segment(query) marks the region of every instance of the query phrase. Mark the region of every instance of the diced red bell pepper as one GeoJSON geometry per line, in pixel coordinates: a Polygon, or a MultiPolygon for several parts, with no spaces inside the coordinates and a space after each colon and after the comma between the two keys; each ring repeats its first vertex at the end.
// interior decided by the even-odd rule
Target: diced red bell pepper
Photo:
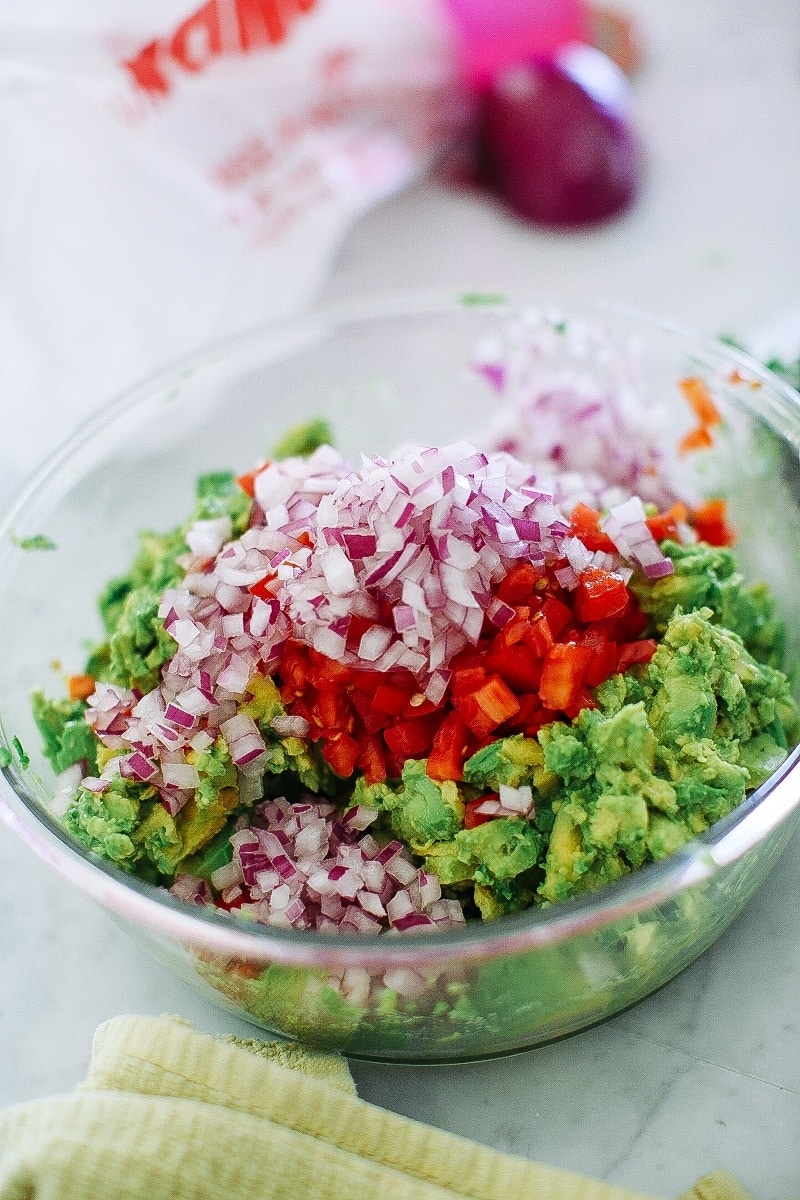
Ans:
{"type": "Polygon", "coordinates": [[[383,682],[378,685],[371,699],[372,706],[379,712],[394,717],[401,713],[407,703],[411,693],[399,687],[383,682]]]}
{"type": "Polygon", "coordinates": [[[555,640],[547,618],[544,613],[540,611],[528,625],[523,636],[523,643],[527,646],[540,658],[544,658],[553,645],[555,640]]]}
{"type": "Polygon", "coordinates": [[[508,646],[493,646],[486,652],[486,668],[497,675],[517,693],[532,691],[538,687],[541,676],[542,660],[527,646],[520,643],[508,646]]]}
{"type": "Polygon", "coordinates": [[[735,534],[732,528],[728,525],[725,500],[718,498],[707,500],[703,505],[692,510],[690,517],[690,523],[700,539],[713,546],[731,546],[735,540],[735,534]]]}
{"type": "Polygon", "coordinates": [[[678,385],[680,389],[698,420],[699,425],[708,428],[721,424],[723,419],[719,410],[705,381],[698,377],[687,377],[680,380],[678,385]]]}
{"type": "Polygon", "coordinates": [[[362,748],[356,740],[344,733],[333,739],[325,741],[322,747],[323,756],[332,768],[340,777],[346,778],[351,775],[362,752],[362,748]]]}
{"type": "Polygon", "coordinates": [[[622,613],[627,605],[629,593],[625,581],[620,577],[600,568],[588,568],[580,574],[578,584],[574,594],[574,611],[579,620],[588,624],[592,622],[606,619],[622,613]]]}
{"type": "Polygon", "coordinates": [[[586,686],[581,685],[578,689],[572,702],[564,710],[565,715],[571,720],[574,720],[583,709],[596,707],[596,703],[593,696],[586,686]]]}
{"type": "Polygon", "coordinates": [[[357,651],[363,636],[374,624],[373,620],[355,614],[351,616],[347,631],[346,643],[347,647],[355,653],[357,651]]]}
{"type": "Polygon", "coordinates": [[[486,670],[482,665],[473,667],[466,667],[454,670],[450,682],[450,690],[453,697],[461,696],[475,691],[486,680],[486,670]]]}
{"type": "Polygon", "coordinates": [[[500,583],[496,593],[499,599],[510,605],[524,604],[530,597],[541,577],[532,563],[524,562],[512,567],[500,583]]]}
{"type": "Polygon", "coordinates": [[[464,829],[471,829],[483,824],[493,819],[491,814],[477,812],[477,810],[486,800],[499,799],[498,793],[490,793],[466,802],[465,808],[464,829]]]}
{"type": "Polygon", "coordinates": [[[648,663],[653,656],[657,647],[657,642],[653,639],[641,639],[620,645],[616,668],[616,672],[621,673],[625,671],[631,666],[638,663],[648,663]]]}
{"type": "Polygon", "coordinates": [[[451,710],[441,723],[434,737],[426,768],[428,776],[438,781],[463,779],[463,768],[468,749],[469,735],[465,722],[457,711],[451,710]]]}
{"type": "Polygon", "coordinates": [[[591,551],[602,551],[610,553],[616,553],[617,549],[610,537],[600,528],[600,513],[580,501],[573,509],[570,515],[570,532],[575,536],[591,551]]]}
{"type": "Polygon", "coordinates": [[[261,579],[250,585],[247,590],[256,597],[263,600],[270,600],[275,598],[275,587],[277,579],[277,573],[273,571],[268,573],[261,579]]]}
{"type": "Polygon", "coordinates": [[[519,701],[511,690],[498,675],[490,675],[479,688],[465,695],[454,698],[454,702],[468,727],[479,737],[490,733],[519,712],[519,701]]]}
{"type": "Polygon", "coordinates": [[[252,498],[255,494],[254,487],[255,479],[258,473],[257,469],[240,475],[236,479],[236,483],[245,494],[252,498]]]}
{"type": "Polygon", "coordinates": [[[669,539],[676,540],[678,536],[678,524],[686,521],[688,517],[688,510],[684,504],[677,502],[667,510],[646,519],[646,524],[655,541],[659,543],[669,539]]]}
{"type": "Polygon", "coordinates": [[[318,689],[312,709],[316,717],[316,721],[324,730],[334,732],[345,731],[352,723],[352,716],[347,699],[342,692],[332,688],[318,689]]]}
{"type": "Polygon", "coordinates": [[[425,757],[430,750],[435,732],[440,722],[438,714],[433,713],[417,718],[400,721],[389,726],[383,731],[383,737],[389,749],[398,760],[403,761],[408,758],[425,757]]]}
{"type": "Polygon", "coordinates": [[[553,644],[545,659],[539,691],[540,701],[544,707],[559,711],[565,711],[574,703],[582,684],[584,674],[592,659],[592,649],[573,642],[553,644]]]}
{"type": "Polygon", "coordinates": [[[77,674],[69,676],[68,683],[68,694],[71,699],[76,700],[87,700],[95,690],[96,686],[96,681],[91,675],[85,674],[77,674]]]}
{"type": "Polygon", "coordinates": [[[541,611],[546,619],[550,631],[554,639],[558,639],[560,635],[569,625],[573,620],[573,613],[567,605],[554,596],[548,596],[543,603],[541,611]]]}
{"type": "Polygon", "coordinates": [[[357,763],[358,768],[363,771],[366,783],[370,785],[384,781],[387,777],[387,768],[381,740],[378,736],[373,735],[367,738],[357,763]]]}
{"type": "Polygon", "coordinates": [[[598,686],[616,671],[618,658],[618,645],[609,639],[604,626],[593,624],[586,629],[581,637],[581,644],[588,647],[592,652],[592,659],[586,669],[583,678],[584,682],[590,686],[598,686]]]}
{"type": "Polygon", "coordinates": [[[714,443],[712,436],[706,427],[702,426],[698,426],[691,430],[681,438],[678,444],[678,450],[680,454],[685,454],[690,452],[712,448],[714,443]]]}
{"type": "Polygon", "coordinates": [[[313,686],[321,689],[332,687],[342,688],[352,680],[352,668],[338,661],[327,657],[312,649],[309,653],[309,660],[308,679],[313,686]]]}

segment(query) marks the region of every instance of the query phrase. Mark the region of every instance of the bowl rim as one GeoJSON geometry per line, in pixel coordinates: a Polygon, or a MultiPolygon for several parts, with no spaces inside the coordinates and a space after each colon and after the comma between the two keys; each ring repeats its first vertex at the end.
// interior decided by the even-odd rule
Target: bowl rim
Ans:
{"type": "MultiPolygon", "coordinates": [[[[386,964],[421,967],[452,958],[488,958],[556,944],[645,911],[708,879],[746,854],[800,806],[800,788],[794,779],[800,756],[797,745],[771,777],[752,792],[732,813],[661,861],[647,864],[613,883],[556,904],[533,907],[494,922],[468,922],[465,926],[414,938],[388,937],[384,934],[327,934],[261,925],[175,899],[165,890],[127,873],[73,841],[33,795],[15,762],[0,769],[0,818],[67,881],[125,919],[190,945],[251,960],[325,966],[386,964]]],[[[88,444],[157,392],[223,362],[228,357],[259,348],[291,332],[329,331],[343,326],[434,314],[442,316],[478,309],[500,315],[531,309],[568,318],[618,319],[682,339],[695,349],[741,367],[770,390],[772,401],[787,410],[796,428],[795,449],[800,443],[800,395],[782,379],[744,351],[717,338],[701,334],[684,323],[626,304],[593,302],[564,304],[517,291],[406,291],[363,297],[263,323],[185,353],[115,396],[81,424],[23,483],[0,521],[0,566],[11,554],[14,523],[34,497],[88,444]]],[[[11,743],[0,716],[0,734],[9,748],[11,743]]]]}

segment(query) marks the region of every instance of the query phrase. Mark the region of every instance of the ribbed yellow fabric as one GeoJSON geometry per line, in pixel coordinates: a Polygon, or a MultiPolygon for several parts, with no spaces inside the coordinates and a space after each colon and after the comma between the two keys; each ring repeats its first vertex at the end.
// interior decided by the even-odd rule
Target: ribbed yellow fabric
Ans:
{"type": "MultiPolygon", "coordinates": [[[[202,1034],[176,1018],[119,1017],[101,1026],[96,1035],[89,1075],[76,1094],[12,1107],[0,1115],[0,1200],[226,1200],[519,1200],[637,1200],[636,1193],[504,1154],[385,1111],[358,1099],[342,1059],[276,1043],[231,1043],[202,1034]]],[[[742,1200],[742,1190],[724,1191],[724,1176],[716,1191],[710,1175],[691,1200],[742,1200]]]]}

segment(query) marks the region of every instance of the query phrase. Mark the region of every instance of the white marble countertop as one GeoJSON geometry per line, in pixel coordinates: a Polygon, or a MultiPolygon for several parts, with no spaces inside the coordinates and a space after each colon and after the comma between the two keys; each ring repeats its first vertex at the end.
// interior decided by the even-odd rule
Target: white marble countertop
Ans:
{"type": "MultiPolygon", "coordinates": [[[[775,0],[762,6],[739,0],[625,0],[626,9],[639,12],[646,43],[646,66],[635,85],[636,109],[648,156],[647,180],[639,203],[625,219],[594,233],[556,235],[524,227],[485,200],[426,181],[368,215],[348,237],[321,299],[328,301],[372,291],[429,286],[526,288],[564,300],[613,298],[681,319],[705,331],[752,335],[800,306],[800,236],[796,228],[800,186],[800,10],[795,0],[775,0]]],[[[796,840],[746,912],[700,961],[656,995],[611,1022],[556,1045],[486,1064],[441,1068],[353,1066],[359,1092],[371,1101],[518,1154],[665,1197],[677,1194],[705,1171],[725,1166],[762,1200],[785,1200],[800,1195],[800,1027],[796,997],[800,986],[800,844],[796,840]]],[[[237,1032],[236,1021],[201,1000],[129,938],[109,917],[51,873],[0,826],[0,1104],[37,1097],[71,1088],[85,1070],[92,1032],[100,1021],[122,1012],[178,1012],[211,1032],[237,1032]]]]}

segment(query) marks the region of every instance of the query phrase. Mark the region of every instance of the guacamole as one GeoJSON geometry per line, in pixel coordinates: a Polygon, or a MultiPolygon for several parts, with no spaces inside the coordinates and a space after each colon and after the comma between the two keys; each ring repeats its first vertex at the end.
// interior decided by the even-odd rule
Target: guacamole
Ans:
{"type": "Polygon", "coordinates": [[[316,422],[287,434],[271,459],[240,476],[224,470],[200,477],[191,517],[167,533],[144,532],[128,573],[109,582],[98,601],[105,631],[68,698],[33,697],[33,710],[53,772],[81,775],[62,820],[69,833],[96,855],[186,900],[286,928],[373,933],[437,930],[560,901],[605,885],[670,854],[730,812],[777,768],[800,737],[800,715],[783,667],[783,632],[766,584],[744,580],[730,544],[710,544],[689,508],[661,510],[632,494],[597,508],[558,497],[576,488],[542,487],[532,467],[507,453],[485,454],[465,441],[444,447],[412,447],[350,465],[331,447],[328,426],[316,422]]]}

